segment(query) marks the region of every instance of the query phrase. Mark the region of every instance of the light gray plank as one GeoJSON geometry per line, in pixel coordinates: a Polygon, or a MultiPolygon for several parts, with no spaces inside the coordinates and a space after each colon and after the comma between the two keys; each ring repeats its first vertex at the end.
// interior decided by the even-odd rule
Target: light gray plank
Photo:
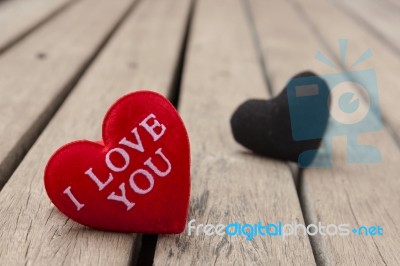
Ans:
{"type": "Polygon", "coordinates": [[[400,3],[396,0],[387,0],[388,5],[389,3],[395,8],[400,8],[400,3]]]}
{"type": "Polygon", "coordinates": [[[400,18],[399,14],[400,10],[400,6],[396,6],[399,4],[392,3],[389,1],[358,0],[347,1],[340,0],[342,1],[332,1],[335,5],[339,7],[361,26],[366,28],[369,32],[371,36],[382,42],[395,52],[396,52],[398,58],[400,55],[400,36],[398,28],[400,24],[400,18]]]}
{"type": "Polygon", "coordinates": [[[24,0],[13,0],[11,1],[5,1],[0,4],[0,53],[6,48],[33,29],[47,20],[48,18],[53,16],[60,11],[76,0],[32,0],[28,1],[24,0]]]}
{"type": "MultiPolygon", "coordinates": [[[[385,233],[384,237],[367,237],[351,235],[344,237],[334,237],[317,235],[311,239],[318,264],[338,264],[342,265],[355,264],[366,265],[399,264],[399,258],[396,249],[400,243],[397,224],[400,218],[396,209],[400,201],[400,182],[396,175],[400,169],[397,163],[400,155],[395,143],[384,128],[381,132],[360,134],[360,143],[368,144],[378,147],[382,154],[382,162],[377,164],[350,164],[346,162],[347,146],[344,138],[334,139],[333,148],[334,167],[330,169],[306,169],[300,179],[300,192],[306,219],[308,223],[336,224],[345,223],[355,227],[363,225],[380,225],[384,227],[385,233]]],[[[309,0],[305,1],[297,1],[290,5],[291,1],[283,2],[264,1],[252,0],[253,7],[262,44],[264,55],[268,63],[268,68],[274,87],[280,88],[293,73],[306,69],[312,69],[321,74],[336,72],[342,70],[334,70],[313,59],[316,52],[321,50],[329,56],[329,52],[323,49],[324,44],[336,44],[338,39],[344,34],[350,37],[350,46],[355,43],[360,48],[366,49],[364,39],[354,31],[351,23],[333,7],[326,2],[309,0]],[[285,13],[284,23],[272,23],[277,20],[285,13]],[[302,12],[307,12],[309,21],[302,12]]],[[[362,53],[353,54],[351,48],[347,55],[357,56],[362,53]]],[[[380,85],[382,86],[382,73],[378,72],[380,85]]],[[[337,62],[339,57],[335,50],[337,62]]],[[[386,63],[393,63],[389,59],[386,63]]]]}
{"type": "MultiPolygon", "coordinates": [[[[209,0],[200,0],[197,5],[184,76],[179,109],[187,126],[191,142],[192,156],[192,192],[188,220],[195,219],[197,224],[226,224],[236,221],[243,223],[270,222],[303,222],[302,216],[290,170],[284,163],[255,156],[236,144],[231,134],[229,122],[231,114],[240,103],[251,97],[266,98],[267,94],[262,75],[242,6],[240,1],[224,0],[217,1],[209,0]]],[[[310,265],[314,263],[312,251],[307,237],[291,237],[284,240],[278,237],[257,236],[250,242],[242,236],[231,237],[209,236],[189,236],[187,231],[177,236],[159,236],[154,259],[154,265],[239,265],[303,264],[310,265]]]]}
{"type": "MultiPolygon", "coordinates": [[[[170,2],[158,0],[149,0],[140,3],[118,31],[67,99],[0,193],[0,259],[6,265],[62,265],[123,265],[129,263],[132,249],[135,244],[136,235],[105,232],[88,229],[73,222],[63,215],[50,203],[43,186],[43,176],[44,168],[50,156],[59,146],[76,139],[87,139],[98,140],[101,135],[102,120],[109,106],[125,93],[142,88],[152,89],[166,94],[172,85],[174,73],[184,35],[185,25],[189,7],[189,1],[185,0],[170,2]]],[[[105,20],[118,5],[126,7],[127,2],[96,1],[88,1],[82,8],[91,8],[91,18],[96,13],[105,20]]],[[[92,30],[96,30],[96,25],[100,27],[102,22],[95,21],[92,30]]]]}
{"type": "Polygon", "coordinates": [[[325,45],[330,49],[324,53],[330,55],[334,55],[333,61],[340,67],[340,54],[338,40],[342,38],[348,38],[348,43],[347,56],[345,64],[345,69],[353,71],[372,68],[375,71],[378,79],[380,107],[384,119],[391,130],[398,140],[400,140],[400,117],[392,110],[397,110],[400,93],[398,89],[398,73],[397,69],[400,69],[400,61],[395,53],[389,49],[368,30],[356,23],[353,19],[336,7],[329,1],[322,1],[306,0],[302,2],[293,1],[295,7],[299,8],[306,16],[313,25],[314,29],[324,40],[325,45]],[[367,49],[371,49],[373,56],[365,61],[357,67],[351,68],[351,66],[367,49]],[[332,20],[336,21],[333,28],[332,24],[332,20]],[[329,10],[329,16],[324,14],[329,10]],[[312,8],[307,7],[312,6],[312,8]]]}
{"type": "Polygon", "coordinates": [[[0,56],[0,189],[11,174],[40,132],[69,91],[74,81],[86,67],[131,4],[133,0],[122,0],[112,3],[106,0],[95,1],[91,0],[85,0],[77,3],[8,51],[0,56]]]}

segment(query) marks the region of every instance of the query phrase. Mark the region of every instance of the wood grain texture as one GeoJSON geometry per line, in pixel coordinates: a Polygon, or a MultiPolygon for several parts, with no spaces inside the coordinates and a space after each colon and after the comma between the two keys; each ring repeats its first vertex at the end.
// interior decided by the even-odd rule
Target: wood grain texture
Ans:
{"type": "MultiPolygon", "coordinates": [[[[102,120],[109,106],[118,98],[124,94],[140,88],[148,88],[166,94],[171,87],[183,37],[189,8],[189,1],[185,0],[174,1],[148,0],[140,3],[120,28],[70,95],[0,193],[0,251],[1,265],[62,265],[125,265],[129,263],[136,237],[132,234],[120,234],[91,230],[75,223],[59,212],[50,202],[44,189],[43,180],[44,168],[50,156],[59,146],[76,139],[87,139],[98,140],[101,135],[102,120]]],[[[104,20],[119,5],[115,2],[103,1],[90,1],[91,13],[88,17],[99,15],[104,20]]],[[[97,20],[92,30],[97,31],[97,27],[106,26],[97,20]]],[[[120,1],[121,8],[128,3],[120,1]]],[[[69,51],[73,60],[74,51],[69,51]]]]}
{"type": "MultiPolygon", "coordinates": [[[[293,5],[299,12],[303,13],[302,19],[312,24],[313,29],[324,41],[322,45],[326,46],[326,54],[332,57],[332,59],[340,67],[340,56],[338,40],[342,38],[348,38],[347,58],[345,64],[346,71],[366,69],[371,68],[376,72],[378,83],[380,106],[381,112],[385,121],[398,140],[400,140],[400,116],[395,112],[392,112],[398,108],[398,99],[400,99],[400,90],[398,90],[398,69],[400,69],[400,61],[397,54],[392,51],[367,29],[357,24],[354,19],[333,5],[331,1],[326,0],[322,1],[306,0],[302,2],[292,0],[293,5]],[[373,56],[358,66],[353,68],[350,67],[357,59],[360,55],[364,53],[367,49],[371,49],[373,56]],[[331,24],[334,19],[335,23],[331,24]],[[329,15],[325,15],[328,11],[329,15]],[[312,9],[307,7],[312,6],[312,9]]],[[[393,28],[398,28],[394,24],[393,28]]]]}
{"type": "Polygon", "coordinates": [[[398,28],[400,24],[400,15],[399,17],[400,8],[399,3],[395,4],[388,1],[357,0],[351,1],[333,1],[331,2],[342,8],[340,9],[349,15],[348,16],[355,20],[360,25],[370,32],[371,37],[375,37],[379,41],[383,42],[390,48],[397,53],[398,57],[400,54],[400,36],[398,28]]]}
{"type": "Polygon", "coordinates": [[[0,53],[14,42],[45,21],[50,17],[62,10],[62,9],[75,0],[33,0],[29,1],[23,0],[13,0],[11,1],[5,1],[0,4],[0,53]]]}
{"type": "Polygon", "coordinates": [[[74,81],[81,73],[101,46],[133,1],[129,0],[121,0],[114,3],[107,0],[87,0],[79,2],[42,27],[33,34],[0,56],[0,178],[0,189],[48,121],[58,106],[69,92],[74,81]]]}
{"type": "MultiPolygon", "coordinates": [[[[192,158],[192,181],[190,209],[188,220],[195,219],[195,224],[226,224],[237,221],[241,223],[272,222],[303,222],[302,216],[293,180],[288,166],[281,162],[258,157],[236,144],[232,136],[229,123],[231,114],[239,104],[249,98],[267,98],[267,90],[264,84],[260,66],[254,48],[243,8],[240,1],[224,0],[200,0],[197,4],[184,75],[179,109],[187,126],[191,142],[192,158]]],[[[300,264],[313,265],[314,260],[310,245],[307,237],[291,237],[284,240],[278,237],[257,236],[250,242],[242,236],[189,236],[186,231],[178,236],[164,235],[158,237],[154,261],[154,265],[249,265],[300,264]]]]}
{"type": "MultiPolygon", "coordinates": [[[[360,143],[373,145],[379,148],[382,154],[382,162],[375,164],[350,164],[346,162],[347,144],[344,138],[334,140],[333,149],[334,167],[330,169],[305,169],[300,179],[300,194],[305,217],[308,223],[336,224],[345,223],[355,227],[363,225],[380,225],[384,227],[384,237],[355,236],[335,237],[318,235],[311,238],[317,263],[324,265],[351,265],[355,264],[364,265],[399,265],[399,256],[396,250],[400,243],[398,224],[400,216],[396,209],[400,202],[400,182],[396,175],[400,170],[398,163],[400,154],[396,144],[384,128],[381,132],[361,134],[359,138],[360,143]]],[[[323,49],[326,43],[336,43],[340,29],[342,34],[347,29],[351,29],[351,24],[347,23],[343,15],[335,12],[333,7],[320,8],[327,2],[317,1],[283,1],[279,2],[251,0],[253,10],[265,58],[267,62],[272,84],[279,84],[278,89],[293,73],[306,69],[311,69],[316,71],[320,74],[336,72],[314,59],[315,53],[320,50],[329,55],[329,51],[323,49]],[[285,14],[284,23],[272,23],[279,20],[280,14],[285,14]],[[305,17],[303,12],[307,12],[310,20],[305,17]],[[301,5],[304,11],[300,10],[301,5]]],[[[355,32],[349,32],[349,37],[361,44],[359,37],[355,32]]],[[[353,54],[348,50],[348,55],[353,54]]]]}

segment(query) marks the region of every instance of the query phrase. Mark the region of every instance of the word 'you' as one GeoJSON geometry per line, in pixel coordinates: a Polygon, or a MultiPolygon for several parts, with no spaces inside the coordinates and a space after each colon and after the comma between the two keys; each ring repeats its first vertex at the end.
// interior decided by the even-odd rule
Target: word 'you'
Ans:
{"type": "MultiPolygon", "coordinates": [[[[108,151],[105,157],[105,162],[110,172],[107,180],[103,181],[95,174],[95,170],[92,168],[87,169],[84,173],[97,186],[99,191],[101,191],[109,185],[114,179],[112,172],[117,173],[126,170],[130,163],[130,157],[128,153],[125,149],[131,149],[143,153],[145,151],[137,126],[131,131],[132,135],[130,137],[135,139],[132,141],[125,137],[120,140],[119,143],[122,147],[116,147],[108,151]],[[115,158],[116,155],[123,159],[124,163],[120,166],[113,162],[112,158],[115,158]]],[[[154,164],[150,156],[143,164],[145,167],[138,169],[131,173],[128,181],[131,189],[138,194],[147,194],[154,188],[154,180],[153,173],[160,177],[165,177],[171,172],[172,166],[170,162],[163,153],[161,147],[154,152],[166,163],[166,170],[161,170],[156,166],[154,164]],[[140,175],[146,178],[149,184],[147,188],[140,188],[136,183],[134,178],[140,175]]],[[[151,136],[154,142],[158,141],[164,134],[167,128],[157,120],[155,114],[150,114],[138,124],[151,136]]],[[[129,200],[126,195],[126,185],[123,181],[119,186],[119,191],[114,191],[108,195],[107,199],[111,201],[116,201],[124,204],[129,212],[134,207],[135,203],[129,200]]],[[[73,194],[70,185],[62,192],[67,195],[77,208],[78,212],[86,205],[79,201],[73,194]]]]}

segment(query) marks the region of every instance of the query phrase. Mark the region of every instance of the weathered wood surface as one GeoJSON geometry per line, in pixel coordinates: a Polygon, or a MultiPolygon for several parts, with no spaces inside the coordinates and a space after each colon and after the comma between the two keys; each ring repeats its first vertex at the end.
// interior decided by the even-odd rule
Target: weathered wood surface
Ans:
{"type": "Polygon", "coordinates": [[[355,20],[358,24],[363,26],[368,32],[370,37],[375,39],[384,43],[398,54],[397,58],[400,54],[400,36],[398,28],[400,24],[400,7],[399,3],[393,3],[389,1],[358,0],[345,1],[344,0],[332,2],[341,8],[341,10],[348,14],[348,16],[355,20]]]}
{"type": "Polygon", "coordinates": [[[74,81],[83,71],[131,4],[133,0],[122,0],[112,3],[107,0],[87,0],[80,1],[63,12],[53,20],[46,24],[0,57],[0,189],[11,174],[38,135],[72,88],[74,81]]]}
{"type": "MultiPolygon", "coordinates": [[[[189,216],[188,220],[195,219],[197,224],[226,224],[236,221],[243,223],[270,222],[303,222],[302,216],[293,180],[288,166],[281,162],[255,156],[236,144],[231,135],[229,122],[231,114],[240,103],[249,98],[267,98],[267,91],[242,4],[239,0],[200,0],[197,4],[184,73],[179,110],[187,126],[191,140],[192,158],[192,192],[189,216]]],[[[232,265],[246,265],[303,264],[308,265],[315,264],[308,237],[291,237],[284,240],[278,237],[257,236],[250,242],[242,236],[231,237],[209,236],[188,236],[186,232],[177,236],[159,236],[154,261],[154,265],[232,265]]]]}
{"type": "MultiPolygon", "coordinates": [[[[43,186],[43,171],[49,157],[60,145],[76,139],[89,139],[98,140],[101,135],[101,126],[104,115],[110,105],[123,94],[142,88],[149,88],[167,95],[172,86],[174,74],[184,36],[190,1],[180,0],[172,2],[152,0],[140,2],[101,53],[56,114],[0,193],[0,264],[9,265],[125,265],[129,263],[135,247],[135,234],[120,234],[91,230],[79,225],[68,219],[50,203],[43,186]]],[[[117,10],[128,9],[128,1],[112,2],[95,0],[84,4],[86,8],[90,7],[92,11],[85,16],[90,22],[93,31],[102,31],[96,27],[108,28],[104,14],[116,17],[117,10]]],[[[71,20],[72,27],[79,27],[75,25],[81,13],[78,4],[75,9],[64,15],[71,20]]],[[[43,78],[40,82],[47,83],[46,88],[50,91],[43,91],[40,96],[57,89],[58,85],[43,78]]],[[[71,56],[78,52],[71,50],[76,46],[65,44],[61,44],[66,50],[65,54],[70,54],[72,60],[77,60],[78,55],[71,56]]],[[[85,34],[96,36],[95,32],[89,34],[85,25],[81,25],[82,32],[72,35],[77,38],[85,34]]],[[[70,62],[65,56],[58,59],[60,64],[70,62]]],[[[64,37],[61,42],[66,41],[64,37]]]]}
{"type": "MultiPolygon", "coordinates": [[[[397,250],[400,243],[397,224],[400,220],[400,216],[397,210],[400,202],[400,182],[397,176],[400,169],[397,163],[400,158],[398,148],[386,129],[376,133],[366,133],[360,136],[360,143],[368,144],[378,147],[382,154],[382,162],[375,164],[363,164],[357,165],[346,163],[347,145],[343,138],[334,142],[333,149],[334,167],[330,169],[305,169],[300,178],[300,196],[306,221],[313,224],[347,223],[355,227],[363,225],[380,225],[384,227],[385,237],[365,237],[361,236],[333,237],[317,235],[311,239],[317,263],[347,265],[351,264],[370,265],[390,264],[397,265],[400,261],[397,250]]],[[[288,1],[276,2],[251,0],[258,31],[261,37],[264,56],[267,62],[272,84],[283,85],[286,79],[300,69],[312,68],[320,74],[336,72],[330,70],[314,59],[315,53],[320,50],[330,55],[325,48],[326,43],[336,49],[337,40],[345,35],[349,36],[351,47],[353,38],[357,41],[357,46],[361,49],[362,39],[353,28],[353,24],[344,14],[337,12],[329,2],[319,1],[288,1]],[[285,23],[272,23],[279,20],[279,14],[285,14],[285,23]]],[[[378,74],[380,86],[388,87],[389,82],[382,78],[383,71],[393,72],[387,68],[383,68],[383,63],[393,63],[388,58],[380,59],[376,55],[375,66],[379,65],[381,70],[378,74]]],[[[382,107],[388,115],[390,103],[382,96],[382,107]]],[[[340,61],[339,53],[335,50],[336,62],[340,61]]],[[[351,48],[347,55],[353,55],[351,48]]],[[[362,53],[358,52],[354,56],[358,56],[362,53]]],[[[397,107],[391,105],[392,110],[397,107]]]]}
{"type": "Polygon", "coordinates": [[[9,1],[0,2],[0,53],[19,39],[37,27],[42,24],[72,3],[77,0],[33,0],[29,1],[23,0],[13,0],[9,1]]]}
{"type": "MultiPolygon", "coordinates": [[[[400,236],[397,232],[400,219],[398,208],[400,201],[400,181],[398,177],[400,167],[397,163],[400,159],[399,149],[385,128],[379,132],[360,135],[360,143],[370,144],[378,148],[382,155],[382,162],[377,164],[349,165],[344,162],[345,156],[344,147],[336,152],[338,174],[333,178],[332,182],[339,185],[327,187],[329,179],[317,180],[318,171],[310,172],[303,182],[304,186],[303,191],[309,207],[318,218],[326,221],[336,214],[347,220],[352,220],[353,225],[383,225],[385,232],[385,237],[347,238],[339,242],[336,238],[324,239],[323,244],[328,247],[326,257],[328,261],[341,261],[345,262],[356,261],[363,263],[389,265],[396,265],[400,263],[400,257],[398,251],[400,244],[400,236]],[[327,188],[331,191],[333,198],[337,200],[332,203],[326,199],[327,188]],[[344,250],[348,251],[343,255],[339,254],[344,250]]],[[[327,1],[310,1],[302,3],[304,11],[306,6],[312,4],[316,14],[329,11],[329,15],[336,18],[335,27],[328,28],[327,18],[323,16],[307,13],[311,20],[327,40],[332,40],[340,34],[350,36],[349,49],[348,54],[357,57],[367,48],[371,48],[374,53],[373,57],[364,62],[361,69],[370,68],[374,69],[377,74],[381,110],[387,126],[394,129],[398,139],[399,125],[400,119],[394,110],[398,109],[398,75],[397,70],[400,66],[397,55],[364,29],[358,27],[351,17],[346,18],[340,10],[336,9],[327,1]],[[352,49],[353,45],[357,47],[352,49]]]]}
{"type": "Polygon", "coordinates": [[[192,153],[192,190],[189,220],[196,219],[196,224],[217,223],[291,222],[323,224],[380,225],[384,227],[384,237],[355,236],[341,237],[318,236],[310,237],[259,237],[247,242],[244,237],[188,236],[187,231],[177,236],[159,235],[154,258],[154,265],[202,265],[251,264],[266,265],[283,264],[400,265],[400,239],[399,228],[400,180],[396,177],[399,170],[400,119],[397,112],[400,95],[398,88],[399,53],[400,49],[398,30],[400,3],[395,0],[376,2],[369,0],[339,1],[321,0],[197,0],[187,52],[182,50],[191,0],[164,1],[160,0],[31,0],[0,0],[0,265],[123,265],[136,263],[141,242],[140,236],[90,230],[71,221],[54,208],[45,194],[42,180],[44,167],[51,153],[62,144],[77,139],[100,139],[102,118],[112,102],[129,91],[145,88],[171,95],[180,70],[179,61],[182,51],[187,53],[180,96],[179,109],[189,130],[192,153]],[[285,163],[255,156],[235,143],[231,135],[229,124],[230,115],[239,104],[249,98],[268,98],[268,91],[278,94],[289,78],[300,71],[309,69],[321,74],[350,70],[349,65],[369,47],[375,55],[354,70],[372,68],[377,72],[381,107],[385,126],[380,132],[360,134],[360,142],[378,147],[383,157],[381,163],[355,165],[346,162],[347,144],[342,136],[334,140],[333,151],[334,167],[330,169],[306,169],[297,176],[297,168],[290,169],[285,163]],[[322,51],[340,67],[332,70],[314,58],[317,51],[322,51]],[[347,62],[342,66],[337,40],[348,37],[347,62]],[[298,185],[299,197],[296,192],[295,181],[298,185]],[[9,182],[1,189],[11,175],[9,182]]]}
{"type": "MultiPolygon", "coordinates": [[[[343,12],[329,1],[322,1],[306,0],[302,2],[296,1],[292,2],[301,9],[303,13],[312,23],[315,30],[323,39],[329,50],[335,57],[335,63],[339,66],[340,56],[338,40],[342,38],[348,38],[347,56],[345,66],[347,71],[366,69],[371,68],[376,72],[378,83],[380,106],[382,114],[390,129],[393,129],[393,133],[399,140],[400,132],[400,116],[395,111],[398,107],[398,103],[397,99],[400,99],[400,90],[398,90],[398,69],[400,69],[400,61],[398,55],[371,33],[369,29],[358,24],[354,18],[343,12]],[[361,54],[363,54],[367,49],[371,49],[373,56],[365,61],[357,67],[351,68],[351,66],[361,54]],[[307,7],[311,5],[313,6],[311,11],[307,7]],[[329,9],[329,15],[324,15],[327,11],[329,9]],[[332,25],[333,18],[335,20],[334,27],[332,25]]],[[[340,69],[335,70],[340,72],[340,69]]]]}

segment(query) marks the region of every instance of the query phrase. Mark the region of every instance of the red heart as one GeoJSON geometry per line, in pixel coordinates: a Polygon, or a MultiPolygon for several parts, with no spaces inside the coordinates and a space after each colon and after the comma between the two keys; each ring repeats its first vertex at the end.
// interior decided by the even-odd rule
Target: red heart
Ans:
{"type": "Polygon", "coordinates": [[[99,229],[123,232],[152,233],[179,233],[184,230],[188,211],[190,188],[190,156],[188,135],[180,117],[169,101],[157,93],[146,91],[140,91],[123,96],[111,107],[105,117],[102,130],[104,143],[84,140],[72,142],[60,148],[50,159],[46,167],[44,180],[47,194],[58,209],[75,221],[84,225],[99,229]]]}

